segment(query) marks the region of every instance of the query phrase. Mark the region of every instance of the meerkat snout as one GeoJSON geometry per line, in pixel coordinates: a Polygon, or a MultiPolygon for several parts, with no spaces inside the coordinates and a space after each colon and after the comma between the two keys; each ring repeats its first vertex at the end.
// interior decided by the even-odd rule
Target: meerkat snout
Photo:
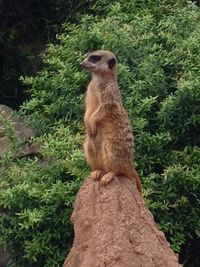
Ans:
{"type": "Polygon", "coordinates": [[[102,57],[99,55],[94,55],[96,54],[91,55],[89,54],[85,60],[80,63],[80,66],[85,69],[90,71],[91,69],[91,71],[96,69],[97,67],[97,62],[99,62],[100,61],[102,57]]]}

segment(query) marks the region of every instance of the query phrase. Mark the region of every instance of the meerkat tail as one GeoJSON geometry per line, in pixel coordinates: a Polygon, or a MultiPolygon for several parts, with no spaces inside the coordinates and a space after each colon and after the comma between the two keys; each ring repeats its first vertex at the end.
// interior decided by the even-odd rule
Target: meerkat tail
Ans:
{"type": "Polygon", "coordinates": [[[132,169],[131,173],[132,172],[131,176],[135,178],[136,186],[139,192],[142,193],[142,187],[141,180],[136,170],[134,169],[136,168],[132,168],[132,169]]]}

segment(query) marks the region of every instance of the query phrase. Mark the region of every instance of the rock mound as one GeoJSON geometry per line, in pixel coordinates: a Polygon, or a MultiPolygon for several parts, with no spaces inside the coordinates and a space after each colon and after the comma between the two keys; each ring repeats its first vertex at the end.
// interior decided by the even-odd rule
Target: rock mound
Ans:
{"type": "Polygon", "coordinates": [[[116,177],[111,183],[104,187],[100,185],[98,181],[93,181],[89,176],[85,181],[78,194],[74,206],[74,210],[71,218],[74,225],[75,236],[73,246],[64,264],[64,267],[162,267],[179,267],[178,259],[171,249],[162,232],[158,230],[152,215],[147,208],[142,198],[135,187],[130,180],[124,177],[116,177]]]}

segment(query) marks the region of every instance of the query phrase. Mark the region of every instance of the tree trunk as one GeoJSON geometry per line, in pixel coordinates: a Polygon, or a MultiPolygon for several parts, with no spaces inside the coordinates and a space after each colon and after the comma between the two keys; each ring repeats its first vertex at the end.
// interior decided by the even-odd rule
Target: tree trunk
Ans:
{"type": "Polygon", "coordinates": [[[147,208],[142,198],[136,188],[130,180],[124,177],[117,177],[110,183],[106,186],[101,186],[98,181],[93,181],[90,177],[85,180],[78,194],[74,206],[74,210],[71,218],[74,225],[75,236],[73,246],[63,266],[66,267],[175,267],[182,266],[178,263],[178,259],[171,249],[162,232],[158,230],[152,215],[147,208]]]}

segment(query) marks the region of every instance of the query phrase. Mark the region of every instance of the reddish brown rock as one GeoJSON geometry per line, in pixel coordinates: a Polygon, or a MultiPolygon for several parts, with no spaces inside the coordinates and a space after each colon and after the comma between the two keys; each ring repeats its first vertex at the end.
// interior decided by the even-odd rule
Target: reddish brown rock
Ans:
{"type": "Polygon", "coordinates": [[[74,225],[75,236],[73,246],[64,264],[64,267],[162,267],[180,267],[177,256],[174,254],[165,238],[163,233],[159,231],[154,221],[153,217],[145,205],[143,199],[131,181],[124,177],[117,177],[111,183],[106,186],[100,186],[99,181],[94,181],[90,178],[86,179],[77,196],[74,206],[74,210],[71,218],[74,225]]]}

